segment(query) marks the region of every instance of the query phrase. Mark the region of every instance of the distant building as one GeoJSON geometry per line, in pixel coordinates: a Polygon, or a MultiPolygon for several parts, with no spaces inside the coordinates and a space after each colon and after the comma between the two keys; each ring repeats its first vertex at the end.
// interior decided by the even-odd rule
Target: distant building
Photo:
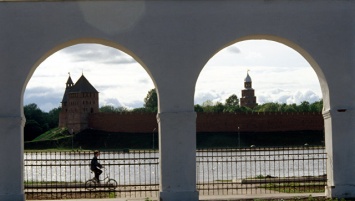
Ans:
{"type": "Polygon", "coordinates": [[[254,89],[252,87],[252,81],[247,71],[247,75],[245,79],[244,80],[244,89],[242,90],[242,94],[240,100],[240,106],[243,106],[248,107],[253,109],[256,105],[257,107],[256,98],[256,97],[254,93],[254,89]]]}
{"type": "Polygon", "coordinates": [[[62,101],[62,108],[59,117],[59,127],[67,127],[70,132],[74,132],[76,133],[87,128],[88,128],[88,120],[89,114],[99,112],[99,93],[89,82],[83,74],[75,84],[74,84],[69,74],[69,77],[66,83],[66,87],[64,95],[62,101]]]}
{"type": "MultiPolygon", "coordinates": [[[[66,83],[66,87],[62,102],[62,109],[59,115],[59,127],[66,127],[71,131],[77,133],[88,128],[109,132],[124,133],[142,133],[151,134],[153,129],[158,127],[156,116],[154,113],[99,113],[99,93],[89,82],[83,74],[74,85],[70,75],[66,83]]],[[[268,115],[256,113],[198,113],[196,123],[196,133],[227,133],[236,132],[236,120],[241,132],[273,132],[296,131],[321,131],[324,127],[324,121],[321,113],[267,113],[268,115]]],[[[252,82],[248,73],[244,83],[245,89],[242,90],[242,96],[240,99],[240,105],[252,108],[257,105],[252,86],[252,82]]]]}

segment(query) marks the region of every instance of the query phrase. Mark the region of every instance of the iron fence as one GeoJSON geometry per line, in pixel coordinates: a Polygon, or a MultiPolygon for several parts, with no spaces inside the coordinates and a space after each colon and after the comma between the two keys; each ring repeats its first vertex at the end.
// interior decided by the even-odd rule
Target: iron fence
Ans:
{"type": "MultiPolygon", "coordinates": [[[[280,192],[292,193],[305,192],[310,193],[323,191],[326,184],[326,155],[324,147],[278,147],[276,148],[252,148],[230,149],[201,149],[196,151],[196,167],[197,185],[200,195],[262,194],[280,192]]],[[[159,151],[147,150],[126,150],[124,151],[109,151],[101,152],[99,159],[100,163],[105,167],[104,172],[101,176],[102,179],[108,177],[117,181],[117,186],[104,181],[92,188],[86,187],[85,182],[93,178],[89,166],[93,153],[84,151],[68,152],[26,152],[24,156],[24,165],[25,191],[27,199],[59,199],[123,197],[134,198],[157,197],[159,189],[159,151]]]]}
{"type": "Polygon", "coordinates": [[[48,199],[103,198],[126,197],[157,197],[159,179],[158,168],[158,155],[156,151],[144,150],[133,150],[128,151],[110,151],[100,152],[99,162],[104,166],[103,173],[99,179],[106,179],[93,187],[87,187],[86,182],[94,177],[93,173],[90,170],[90,163],[94,153],[85,151],[73,152],[26,152],[24,156],[25,170],[24,176],[25,182],[25,191],[27,199],[48,199]],[[117,182],[117,186],[109,186],[113,183],[107,183],[108,179],[113,179],[117,182]]]}
{"type": "Polygon", "coordinates": [[[287,193],[309,193],[324,192],[324,187],[326,184],[326,155],[324,147],[276,147],[272,148],[245,148],[239,149],[197,150],[197,185],[200,195],[219,195],[242,194],[255,194],[278,193],[282,192],[287,193]]]}

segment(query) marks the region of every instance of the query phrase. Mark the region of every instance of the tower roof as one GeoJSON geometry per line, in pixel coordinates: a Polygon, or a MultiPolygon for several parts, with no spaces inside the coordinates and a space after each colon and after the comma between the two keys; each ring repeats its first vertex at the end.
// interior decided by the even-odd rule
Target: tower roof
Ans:
{"type": "Polygon", "coordinates": [[[90,83],[85,77],[83,74],[75,84],[74,85],[71,78],[69,74],[69,77],[66,84],[67,84],[67,86],[64,93],[62,101],[62,103],[66,102],[69,93],[81,93],[85,92],[98,93],[98,92],[90,83]]]}
{"type": "Polygon", "coordinates": [[[66,83],[66,88],[63,96],[62,103],[67,101],[68,92],[69,94],[74,83],[73,82],[71,78],[70,74],[69,72],[69,76],[68,79],[66,83]]]}
{"type": "Polygon", "coordinates": [[[98,93],[98,92],[90,83],[85,77],[83,74],[79,79],[74,85],[71,90],[71,93],[75,93],[90,92],[98,93]]]}
{"type": "Polygon", "coordinates": [[[247,75],[245,79],[244,78],[244,82],[252,82],[251,78],[248,73],[247,71],[247,75]]]}
{"type": "Polygon", "coordinates": [[[70,75],[69,73],[69,77],[66,83],[68,86],[68,84],[73,85],[74,84],[70,76],[70,75]]]}

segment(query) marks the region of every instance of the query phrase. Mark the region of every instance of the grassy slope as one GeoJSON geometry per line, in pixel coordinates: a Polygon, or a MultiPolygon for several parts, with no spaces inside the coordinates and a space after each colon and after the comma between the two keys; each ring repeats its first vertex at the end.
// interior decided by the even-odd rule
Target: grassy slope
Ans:
{"type": "Polygon", "coordinates": [[[60,139],[66,137],[68,137],[69,133],[67,129],[65,128],[54,128],[42,134],[34,139],[33,141],[38,141],[49,140],[53,140],[60,139]]]}

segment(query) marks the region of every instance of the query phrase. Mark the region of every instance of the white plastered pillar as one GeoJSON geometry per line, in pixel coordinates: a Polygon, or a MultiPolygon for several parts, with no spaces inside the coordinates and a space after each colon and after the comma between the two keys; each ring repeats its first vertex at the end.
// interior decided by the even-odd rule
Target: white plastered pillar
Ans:
{"type": "Polygon", "coordinates": [[[0,201],[21,201],[25,200],[23,178],[23,129],[25,121],[23,117],[19,116],[0,115],[0,153],[0,160],[2,164],[0,174],[0,201]]]}
{"type": "MultiPolygon", "coordinates": [[[[24,171],[23,165],[24,167],[23,159],[24,151],[23,130],[25,122],[25,118],[22,114],[22,108],[21,93],[23,84],[22,79],[28,73],[15,68],[16,65],[5,66],[0,67],[0,105],[2,106],[0,110],[0,160],[1,164],[0,173],[0,201],[21,201],[25,200],[23,177],[24,171]],[[9,76],[11,75],[18,75],[16,76],[9,76]]],[[[7,63],[6,59],[1,62],[7,63]]]]}
{"type": "MultiPolygon", "coordinates": [[[[355,121],[354,116],[355,104],[354,100],[355,96],[354,64],[352,62],[352,56],[346,52],[352,47],[346,47],[347,40],[342,38],[338,38],[334,40],[335,46],[330,46],[327,43],[327,47],[334,47],[329,49],[336,49],[338,43],[345,51],[329,57],[327,53],[319,60],[330,90],[323,90],[324,107],[323,116],[324,117],[325,141],[327,157],[327,185],[325,188],[325,194],[327,197],[340,198],[351,198],[355,197],[355,138],[354,132],[355,130],[355,121]]],[[[322,79],[321,79],[321,86],[323,86],[322,79]]]]}
{"type": "Polygon", "coordinates": [[[161,48],[158,51],[164,50],[158,53],[159,57],[151,57],[147,59],[153,76],[156,86],[158,98],[158,109],[157,119],[159,131],[160,170],[160,186],[159,201],[199,201],[199,196],[196,184],[196,114],[194,111],[194,93],[199,67],[205,62],[197,63],[196,55],[190,54],[186,54],[186,47],[180,47],[178,43],[171,47],[161,48]],[[167,49],[175,49],[170,52],[167,49]]]}
{"type": "MultiPolygon", "coordinates": [[[[25,122],[25,118],[23,114],[23,106],[22,97],[25,80],[28,76],[29,72],[22,68],[21,67],[25,66],[24,63],[31,63],[23,57],[22,58],[9,50],[7,53],[0,56],[0,106],[1,104],[0,112],[0,162],[1,166],[0,171],[0,201],[25,201],[24,184],[24,140],[23,133],[25,122]]],[[[15,44],[14,47],[18,47],[15,44]]]]}
{"type": "Polygon", "coordinates": [[[350,109],[343,110],[342,108],[326,111],[323,115],[325,122],[325,134],[327,158],[327,179],[328,179],[325,193],[327,197],[333,197],[344,198],[355,197],[355,182],[353,178],[355,178],[355,160],[354,147],[355,143],[354,128],[354,111],[350,109]]]}
{"type": "Polygon", "coordinates": [[[168,112],[166,113],[159,113],[157,117],[159,125],[160,139],[160,166],[161,170],[160,187],[160,200],[176,201],[180,200],[189,201],[198,201],[198,193],[196,190],[196,126],[196,112],[168,112]]]}

